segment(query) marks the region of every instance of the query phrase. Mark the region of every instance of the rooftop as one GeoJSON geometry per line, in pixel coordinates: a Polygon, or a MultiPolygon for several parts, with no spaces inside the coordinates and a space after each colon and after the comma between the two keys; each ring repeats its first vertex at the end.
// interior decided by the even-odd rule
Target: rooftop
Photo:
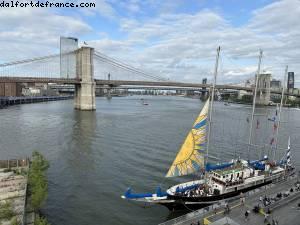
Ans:
{"type": "Polygon", "coordinates": [[[241,172],[243,170],[243,166],[239,164],[237,165],[233,166],[235,167],[230,167],[220,170],[213,171],[219,175],[225,175],[233,173],[241,172]]]}

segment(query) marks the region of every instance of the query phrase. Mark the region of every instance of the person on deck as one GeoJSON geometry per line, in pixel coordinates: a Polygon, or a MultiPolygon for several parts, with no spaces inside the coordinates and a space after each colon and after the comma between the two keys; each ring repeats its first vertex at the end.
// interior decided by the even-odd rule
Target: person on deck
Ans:
{"type": "Polygon", "coordinates": [[[268,223],[269,221],[268,222],[269,216],[269,215],[270,214],[266,213],[265,212],[264,223],[268,223]]]}
{"type": "Polygon", "coordinates": [[[245,204],[245,197],[240,197],[240,202],[243,207],[245,204]]]}
{"type": "Polygon", "coordinates": [[[249,215],[248,210],[246,210],[245,215],[245,221],[248,221],[248,217],[249,215]]]}

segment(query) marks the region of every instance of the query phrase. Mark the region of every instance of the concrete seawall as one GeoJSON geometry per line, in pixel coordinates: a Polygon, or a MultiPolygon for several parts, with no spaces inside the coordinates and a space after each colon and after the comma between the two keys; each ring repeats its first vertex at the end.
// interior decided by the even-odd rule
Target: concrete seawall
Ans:
{"type": "Polygon", "coordinates": [[[16,222],[19,224],[25,224],[25,216],[26,212],[25,208],[26,204],[27,182],[27,176],[29,165],[29,159],[21,159],[19,160],[0,160],[0,203],[2,210],[2,214],[0,218],[0,224],[8,225],[13,224],[16,222]],[[4,213],[4,207],[6,213],[4,213]]]}

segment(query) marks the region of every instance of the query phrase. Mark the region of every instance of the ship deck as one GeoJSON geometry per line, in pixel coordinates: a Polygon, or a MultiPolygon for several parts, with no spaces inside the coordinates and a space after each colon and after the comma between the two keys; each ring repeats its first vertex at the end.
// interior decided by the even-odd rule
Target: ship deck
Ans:
{"type": "Polygon", "coordinates": [[[202,224],[207,225],[221,225],[225,224],[238,225],[244,225],[242,224],[251,225],[264,224],[265,214],[270,208],[271,213],[268,217],[271,225],[273,219],[278,221],[278,224],[282,225],[299,224],[300,209],[297,204],[300,203],[300,191],[295,190],[295,182],[299,181],[299,177],[293,176],[295,177],[290,177],[286,180],[282,182],[266,186],[248,193],[245,197],[245,204],[241,203],[240,197],[233,199],[229,201],[230,212],[225,214],[224,213],[224,206],[225,202],[192,212],[180,217],[162,223],[159,225],[169,225],[173,224],[180,225],[202,224]],[[262,202],[258,198],[266,196],[269,198],[275,197],[279,192],[283,193],[288,192],[289,196],[280,199],[265,207],[264,207],[262,202]],[[255,213],[251,210],[260,203],[261,209],[259,213],[255,213]],[[245,219],[245,215],[246,210],[250,211],[247,222],[245,219]],[[291,187],[293,187],[295,191],[290,192],[291,187]]]}

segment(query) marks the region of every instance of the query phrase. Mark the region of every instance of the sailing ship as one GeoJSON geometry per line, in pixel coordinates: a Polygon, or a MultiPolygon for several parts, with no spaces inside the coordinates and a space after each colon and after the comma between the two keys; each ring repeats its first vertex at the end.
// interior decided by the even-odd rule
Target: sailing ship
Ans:
{"type": "MultiPolygon", "coordinates": [[[[198,173],[202,171],[205,171],[202,179],[181,183],[171,187],[164,192],[158,187],[155,193],[138,194],[132,193],[130,187],[121,198],[132,200],[160,204],[165,206],[171,210],[184,209],[198,209],[239,195],[271,183],[277,182],[285,178],[293,172],[290,155],[290,139],[288,142],[288,148],[285,154],[281,160],[277,162],[270,160],[265,156],[261,159],[251,161],[238,158],[222,164],[212,164],[208,162],[212,115],[215,85],[216,81],[218,66],[218,61],[220,50],[220,46],[217,51],[214,81],[210,98],[208,98],[181,147],[174,161],[168,171],[165,177],[172,177],[181,176],[198,173]]],[[[250,125],[250,130],[248,152],[252,137],[252,126],[254,117],[256,93],[262,55],[262,50],[260,53],[259,62],[256,79],[252,110],[252,119],[250,125]]],[[[281,101],[279,113],[276,113],[276,117],[273,122],[277,129],[277,136],[280,123],[280,116],[282,104],[282,99],[281,101]]],[[[282,98],[284,93],[284,87],[282,93],[282,98]]]]}

